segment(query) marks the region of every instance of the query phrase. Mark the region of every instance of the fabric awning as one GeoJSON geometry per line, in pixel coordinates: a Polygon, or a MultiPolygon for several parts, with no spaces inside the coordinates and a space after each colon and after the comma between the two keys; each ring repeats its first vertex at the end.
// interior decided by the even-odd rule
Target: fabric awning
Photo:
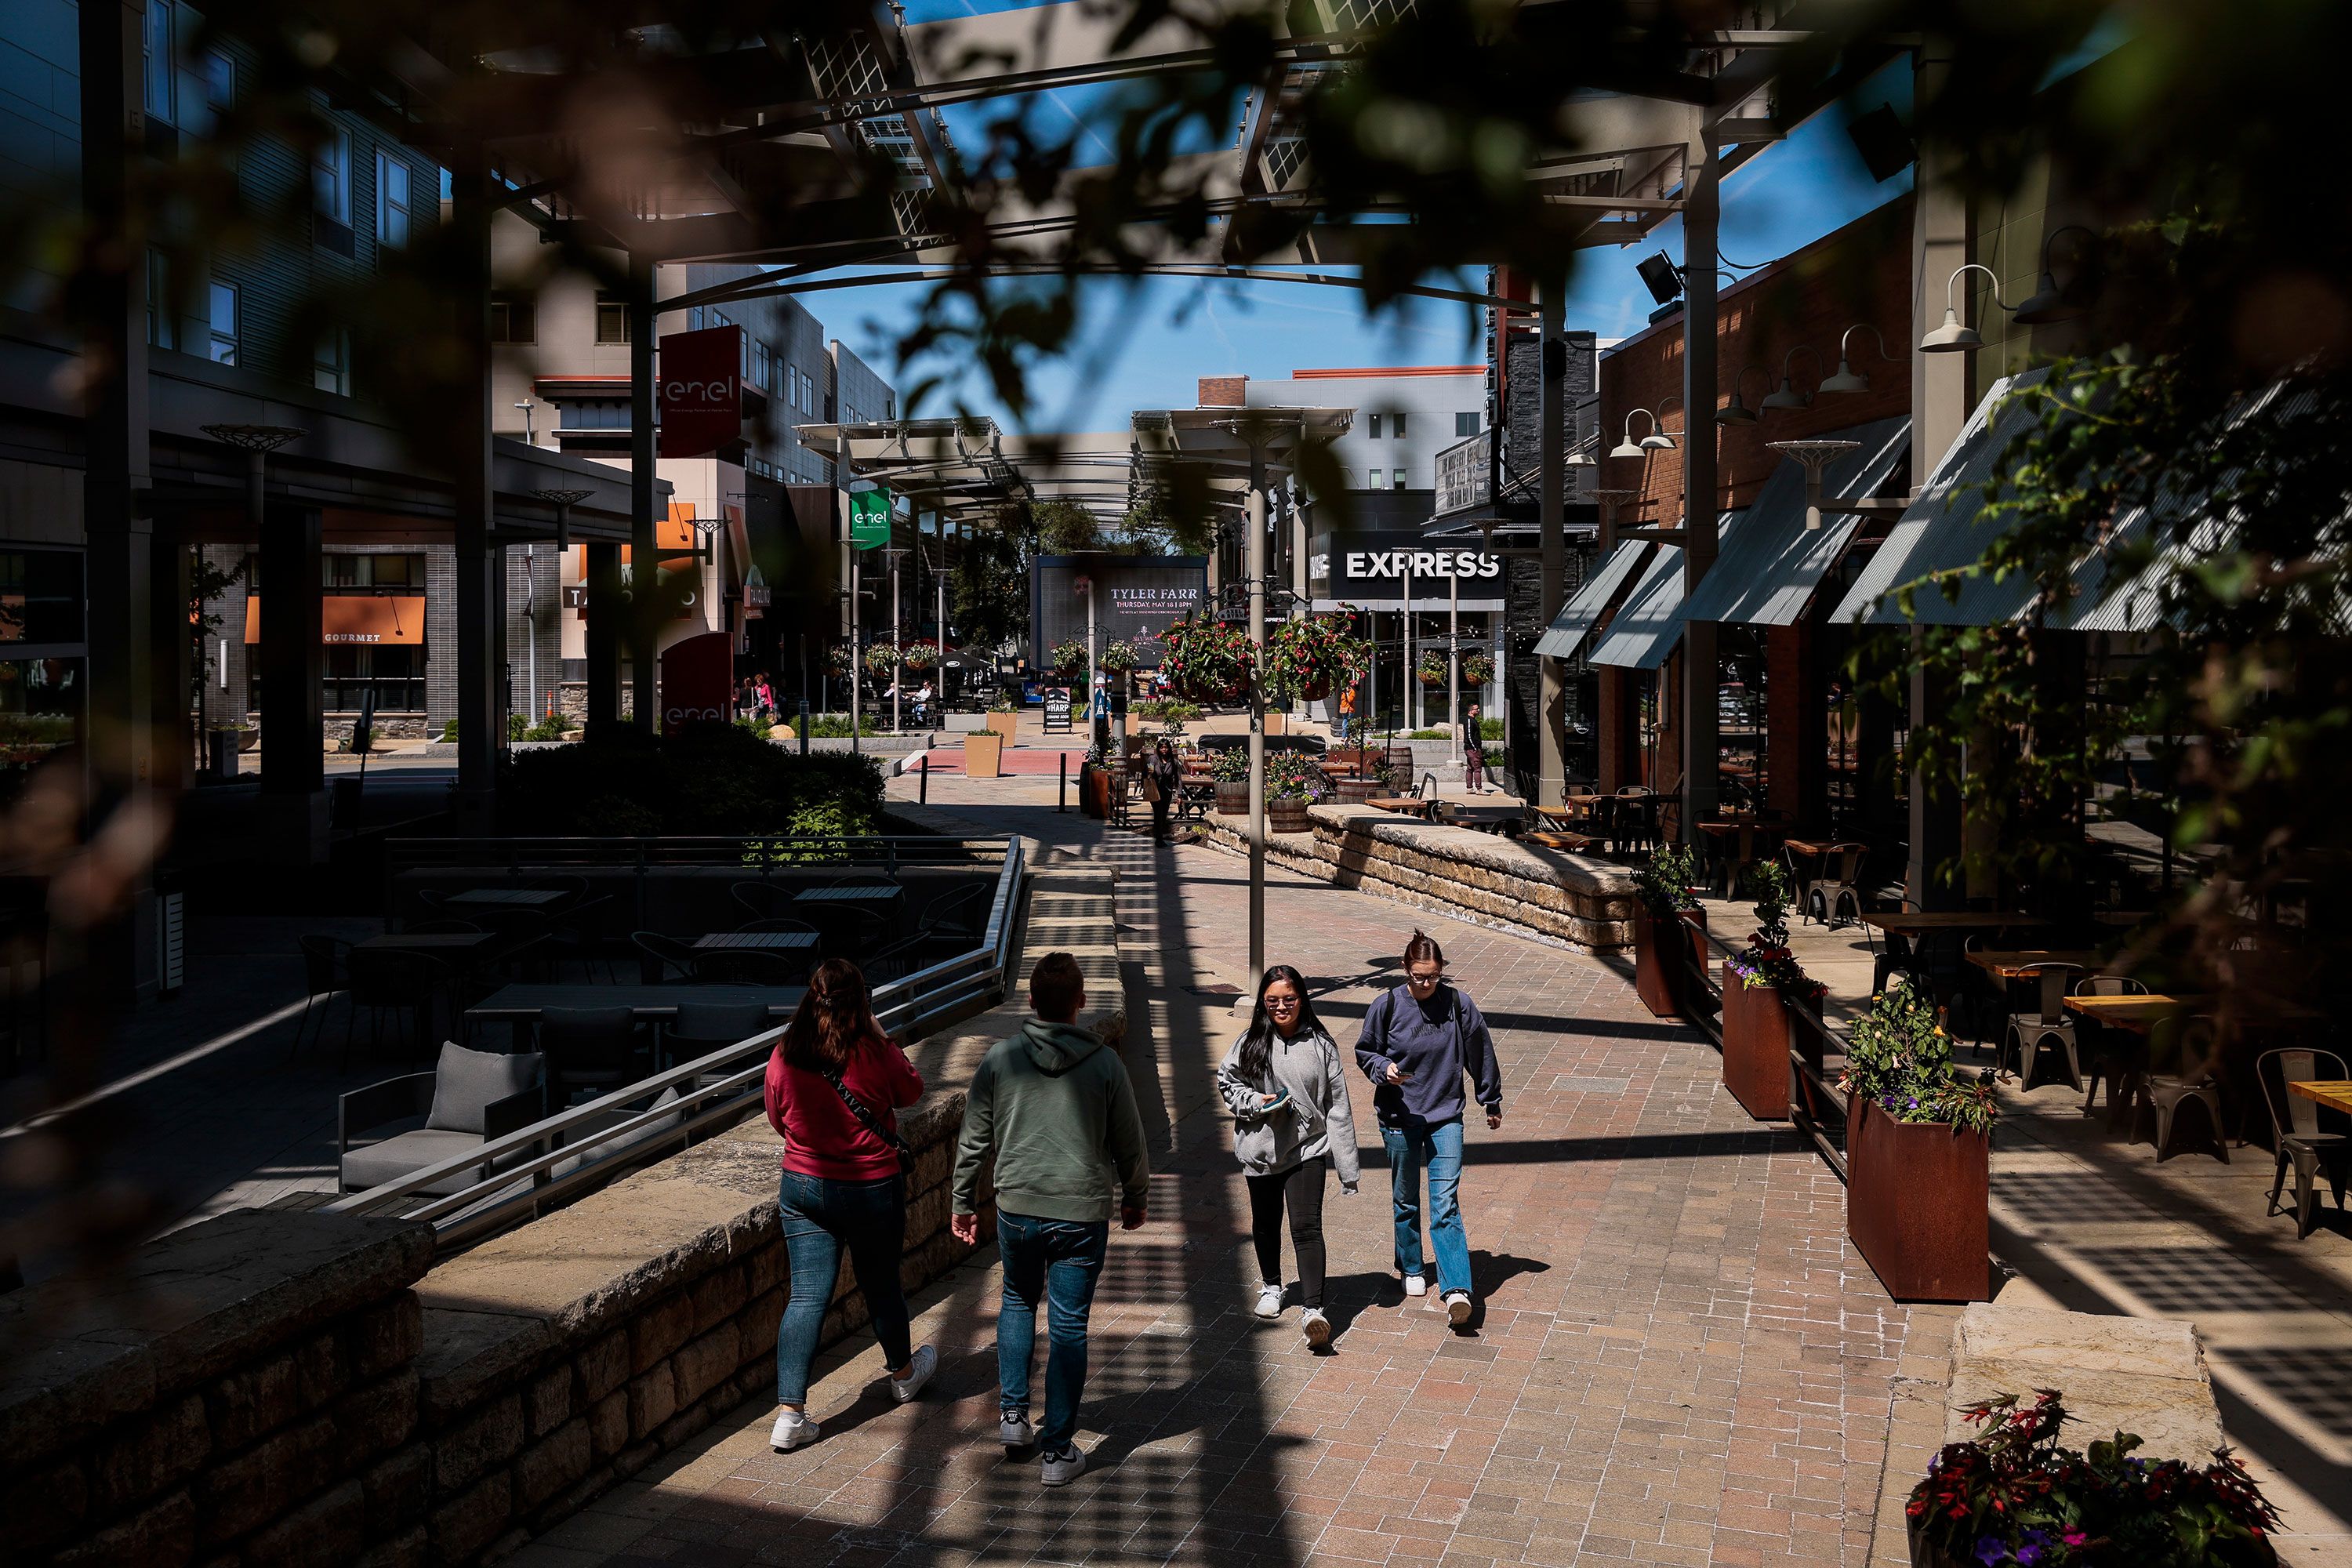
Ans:
{"type": "Polygon", "coordinates": [[[2013,438],[2040,421],[2045,405],[2029,394],[2046,378],[2047,372],[2036,371],[1997,382],[1974,411],[1953,447],[1940,458],[1927,486],[1896,522],[1830,617],[1834,622],[1878,626],[1991,626],[2011,620],[2025,607],[2033,586],[2021,577],[1996,583],[1987,575],[1966,578],[1956,601],[1933,586],[1914,595],[1914,615],[1906,616],[1891,592],[1932,574],[1976,563],[2014,518],[2010,512],[1984,519],[1985,489],[2013,438]]]}
{"type": "MultiPolygon", "coordinates": [[[[1682,626],[1679,611],[1684,601],[1685,552],[1677,546],[1661,548],[1622,600],[1604,632],[1596,639],[1586,658],[1593,664],[1647,670],[1662,666],[1681,638],[1682,626]]],[[[1718,524],[1718,550],[1734,536],[1740,512],[1724,512],[1718,524]]]]}
{"type": "MultiPolygon", "coordinates": [[[[321,598],[322,643],[328,645],[423,645],[425,632],[425,600],[423,596],[329,595],[321,598]]],[[[260,641],[261,616],[258,595],[247,595],[243,641],[249,646],[260,641]]]]}
{"type": "Polygon", "coordinates": [[[1621,541],[1563,605],[1554,622],[1535,643],[1533,650],[1538,656],[1571,659],[1654,548],[1648,541],[1621,541]]]}
{"type": "MultiPolygon", "coordinates": [[[[1846,550],[1863,520],[1854,516],[1825,515],[1818,531],[1804,528],[1807,491],[1804,469],[1791,459],[1778,464],[1745,511],[1742,528],[1724,540],[1717,558],[1694,595],[1679,610],[1678,618],[1757,626],[1787,626],[1800,621],[1824,577],[1846,550]]],[[[1897,416],[1829,433],[1828,438],[1855,440],[1861,445],[1831,462],[1822,471],[1822,499],[1853,501],[1874,495],[1910,454],[1910,421],[1897,416]]]]}

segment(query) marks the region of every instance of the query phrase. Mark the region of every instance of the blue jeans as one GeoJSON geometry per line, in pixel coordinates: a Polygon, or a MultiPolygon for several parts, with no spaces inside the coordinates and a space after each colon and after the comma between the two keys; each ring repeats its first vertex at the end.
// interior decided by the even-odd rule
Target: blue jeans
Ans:
{"type": "Polygon", "coordinates": [[[776,1343],[778,1404],[799,1405],[805,1401],[810,1370],[837,1278],[841,1253],[845,1246],[875,1331],[892,1372],[905,1365],[911,1355],[909,1317],[900,1280],[906,1212],[904,1181],[898,1176],[863,1182],[838,1181],[786,1171],[781,1177],[779,1202],[781,1226],[789,1258],[790,1289],[776,1343]]]}
{"type": "Polygon", "coordinates": [[[1459,1118],[1433,1124],[1414,1120],[1399,1126],[1381,1125],[1381,1133],[1391,1172],[1396,1263],[1401,1272],[1409,1276],[1424,1273],[1420,1226],[1422,1171],[1427,1169],[1430,1242],[1435,1256],[1439,1293],[1471,1289],[1470,1258],[1458,1201],[1458,1188],[1463,1161],[1463,1125],[1459,1118]]]}
{"type": "Polygon", "coordinates": [[[1051,1454],[1068,1447],[1075,1433],[1087,1368],[1087,1321],[1092,1297],[1105,1263],[1108,1222],[1074,1222],[999,1212],[997,1228],[1003,1281],[998,1331],[1001,1406],[1005,1414],[1027,1415],[1030,1400],[1030,1369],[1040,1296],[1049,1309],[1045,1417],[1036,1436],[1041,1452],[1051,1454]]]}

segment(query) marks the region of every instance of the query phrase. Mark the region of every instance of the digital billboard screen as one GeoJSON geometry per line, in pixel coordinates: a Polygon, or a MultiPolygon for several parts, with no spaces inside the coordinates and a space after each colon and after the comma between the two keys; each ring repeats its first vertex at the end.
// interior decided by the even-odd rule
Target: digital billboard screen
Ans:
{"type": "Polygon", "coordinates": [[[1086,641],[1088,615],[1088,593],[1085,584],[1092,586],[1098,647],[1124,639],[1136,648],[1142,668],[1157,668],[1163,655],[1157,633],[1206,602],[1207,557],[1195,556],[1072,555],[1038,557],[1033,574],[1032,664],[1040,668],[1049,664],[1048,651],[1065,640],[1086,641]]]}

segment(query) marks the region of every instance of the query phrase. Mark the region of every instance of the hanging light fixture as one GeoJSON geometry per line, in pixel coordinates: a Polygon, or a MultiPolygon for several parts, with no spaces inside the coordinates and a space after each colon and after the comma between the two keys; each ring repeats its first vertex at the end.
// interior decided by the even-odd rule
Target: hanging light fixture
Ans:
{"type": "Polygon", "coordinates": [[[1929,353],[1969,352],[1982,346],[1982,340],[1977,330],[1960,323],[1957,307],[1957,283],[1961,276],[1971,271],[1982,273],[1991,285],[1989,293],[1992,303],[2003,310],[2014,309],[1998,298],[1998,277],[1988,268],[1979,263],[1967,263],[1955,270],[1948,283],[1948,300],[1943,323],[1925,335],[1919,345],[1921,351],[1929,353]]]}
{"type": "Polygon", "coordinates": [[[1671,440],[1665,440],[1657,434],[1657,418],[1654,412],[1646,408],[1638,407],[1628,411],[1624,424],[1623,439],[1608,453],[1612,458],[1642,458],[1647,450],[1655,449],[1657,442],[1671,447],[1671,440]],[[1652,431],[1637,443],[1631,434],[1631,425],[1637,415],[1651,419],[1652,431]]]}
{"type": "Polygon", "coordinates": [[[1759,405],[1759,414],[1779,410],[1799,410],[1811,405],[1811,395],[1799,394],[1793,389],[1791,371],[1795,355],[1800,353],[1811,354],[1815,362],[1817,377],[1822,363],[1822,355],[1808,344],[1799,344],[1790,350],[1784,357],[1783,369],[1779,388],[1763,399],[1759,405]]]}
{"type": "Polygon", "coordinates": [[[1683,400],[1677,395],[1671,395],[1660,403],[1653,416],[1653,430],[1640,444],[1642,447],[1650,451],[1674,450],[1675,446],[1673,437],[1663,429],[1663,416],[1669,408],[1680,405],[1683,400]]]}
{"type": "Polygon", "coordinates": [[[1765,374],[1769,389],[1770,383],[1769,373],[1752,363],[1743,366],[1736,381],[1730,403],[1716,411],[1716,421],[1721,425],[1744,425],[1757,423],[1759,413],[1744,405],[1742,391],[1745,376],[1752,370],[1765,374]]]}
{"type": "Polygon", "coordinates": [[[2078,247],[2075,279],[2071,289],[2061,289],[2055,283],[2049,258],[2056,238],[2070,232],[2079,233],[2095,241],[2097,236],[2083,225],[2065,225],[2045,237],[2042,250],[2042,262],[2036,291],[2014,310],[2013,320],[2025,325],[2043,325],[2074,319],[2085,313],[2085,307],[2078,298],[2084,280],[2083,252],[2078,247]]]}
{"type": "Polygon", "coordinates": [[[1887,353],[1884,336],[1875,326],[1869,323],[1857,323],[1846,329],[1840,341],[1840,360],[1837,372],[1822,380],[1817,388],[1817,394],[1846,394],[1864,392],[1870,389],[1868,376],[1853,371],[1849,358],[1849,345],[1854,332],[1867,331],[1877,342],[1880,357],[1891,363],[1898,363],[1887,353]]]}

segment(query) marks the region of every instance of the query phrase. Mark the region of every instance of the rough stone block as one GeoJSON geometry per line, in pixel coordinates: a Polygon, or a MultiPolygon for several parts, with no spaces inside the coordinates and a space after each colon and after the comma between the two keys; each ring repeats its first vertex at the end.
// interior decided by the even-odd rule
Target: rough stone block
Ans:
{"type": "Polygon", "coordinates": [[[772,1352],[778,1334],[782,1315],[788,1298],[785,1290],[776,1289],[764,1294],[749,1304],[738,1321],[739,1332],[746,1357],[772,1352]]]}
{"type": "Polygon", "coordinates": [[[195,1509],[188,1493],[180,1491],[58,1553],[51,1561],[52,1568],[168,1568],[192,1561],[195,1548],[195,1509]]]}
{"type": "Polygon", "coordinates": [[[522,1452],[513,1467],[513,1503],[518,1510],[530,1509],[586,1476],[593,1458],[588,1423],[584,1418],[569,1421],[546,1439],[522,1452]]]}
{"type": "Polygon", "coordinates": [[[588,1418],[593,1457],[601,1461],[611,1458],[626,1445],[631,1436],[629,1401],[627,1393],[616,1391],[599,1401],[591,1408],[588,1418]]]}
{"type": "Polygon", "coordinates": [[[427,1559],[427,1533],[424,1525],[417,1524],[388,1539],[384,1539],[357,1561],[353,1568],[424,1568],[427,1559]]]}
{"type": "Polygon", "coordinates": [[[362,1484],[354,1478],[316,1498],[285,1518],[257,1531],[245,1543],[243,1554],[249,1568],[302,1568],[346,1561],[357,1555],[365,1543],[365,1503],[362,1484]]]}
{"type": "Polygon", "coordinates": [[[545,1366],[558,1347],[556,1336],[545,1321],[509,1313],[429,1306],[423,1311],[425,1345],[415,1361],[421,1379],[422,1417],[427,1427],[439,1428],[458,1421],[499,1394],[515,1386],[545,1366]]]}
{"type": "Polygon", "coordinates": [[[530,1387],[527,1411],[530,1433],[534,1437],[543,1436],[569,1418],[572,1412],[575,1372],[570,1364],[562,1364],[541,1375],[530,1387]]]}
{"type": "Polygon", "coordinates": [[[2122,1429],[2142,1437],[2141,1458],[2207,1463],[2224,1440],[2209,1370],[2194,1324],[2185,1321],[2117,1317],[1975,1303],[1963,1310],[1953,1340],[1946,1441],[1958,1441],[1979,1435],[1958,1413],[1969,1404],[2006,1393],[2030,1399],[2036,1388],[2060,1389],[2070,1415],[2066,1441],[2076,1444],[2122,1429]]]}
{"type": "Polygon", "coordinates": [[[356,1381],[371,1381],[415,1360],[422,1347],[422,1318],[420,1300],[413,1290],[407,1290],[355,1316],[346,1328],[346,1347],[351,1376],[356,1381]]]}
{"type": "Polygon", "coordinates": [[[212,1447],[204,1399],[191,1394],[163,1405],[149,1419],[132,1422],[101,1438],[91,1461],[91,1507],[100,1518],[112,1517],[177,1484],[202,1466],[212,1447]]]}
{"type": "Polygon", "coordinates": [[[405,1370],[348,1395],[332,1409],[343,1463],[348,1468],[404,1444],[415,1429],[420,1385],[415,1372],[405,1370]]]}
{"type": "Polygon", "coordinates": [[[730,1267],[718,1270],[695,1286],[689,1294],[693,1313],[694,1333],[704,1334],[739,1311],[749,1298],[744,1268],[730,1267]]]}
{"type": "Polygon", "coordinates": [[[580,1353],[575,1363],[581,1381],[583,1399],[591,1403],[600,1401],[621,1387],[630,1374],[628,1335],[625,1330],[605,1336],[580,1353]]]}
{"type": "Polygon", "coordinates": [[[432,1455],[429,1449],[418,1444],[385,1458],[362,1477],[367,1505],[366,1531],[371,1539],[383,1540],[422,1521],[428,1498],[432,1455]]]}
{"type": "Polygon", "coordinates": [[[284,1513],[298,1500],[322,1486],[330,1474],[337,1440],[333,1417],[321,1414],[286,1429],[198,1477],[194,1488],[203,1540],[207,1545],[226,1542],[284,1513]]]}
{"type": "Polygon", "coordinates": [[[70,1537],[81,1528],[87,1517],[89,1501],[89,1478],[79,1462],[65,1462],[13,1475],[0,1484],[0,1530],[14,1551],[33,1552],[70,1537]]]}
{"type": "Polygon", "coordinates": [[[631,1329],[631,1371],[640,1374],[668,1357],[692,1336],[695,1314],[690,1299],[680,1293],[651,1305],[635,1319],[631,1329]]]}
{"type": "Polygon", "coordinates": [[[765,1295],[783,1283],[789,1277],[789,1261],[787,1250],[780,1241],[752,1250],[747,1260],[749,1296],[755,1298],[765,1295]]]}
{"type": "Polygon", "coordinates": [[[510,1478],[506,1470],[499,1470],[434,1511],[427,1524],[430,1559],[437,1563],[453,1564],[469,1562],[488,1543],[504,1531],[511,1516],[510,1478]]]}
{"type": "Polygon", "coordinates": [[[670,1362],[677,1386],[677,1404],[680,1409],[691,1405],[734,1373],[743,1359],[739,1331],[733,1322],[728,1321],[680,1349],[670,1362]]]}
{"type": "Polygon", "coordinates": [[[616,1479],[625,1479],[635,1474],[663,1452],[661,1446],[649,1437],[635,1443],[620,1451],[613,1459],[613,1469],[616,1479]]]}
{"type": "Polygon", "coordinates": [[[441,1436],[435,1445],[435,1489],[437,1495],[452,1495],[468,1487],[488,1471],[512,1458],[521,1447],[525,1435],[520,1394],[509,1391],[441,1436]]]}
{"type": "Polygon", "coordinates": [[[675,1378],[666,1362],[630,1382],[627,1390],[630,1431],[633,1436],[646,1436],[670,1418],[677,1407],[675,1378]]]}
{"type": "Polygon", "coordinates": [[[315,1337],[301,1346],[297,1355],[300,1398],[304,1409],[314,1409],[328,1403],[344,1392],[351,1384],[351,1371],[337,1335],[331,1333],[315,1337]]]}
{"type": "Polygon", "coordinates": [[[716,1413],[710,1402],[705,1401],[679,1412],[654,1433],[654,1444],[664,1452],[672,1452],[708,1428],[716,1413]]]}
{"type": "Polygon", "coordinates": [[[293,1420],[301,1411],[295,1358],[290,1352],[273,1357],[220,1380],[206,1391],[205,1401],[215,1451],[230,1454],[293,1420]]]}

